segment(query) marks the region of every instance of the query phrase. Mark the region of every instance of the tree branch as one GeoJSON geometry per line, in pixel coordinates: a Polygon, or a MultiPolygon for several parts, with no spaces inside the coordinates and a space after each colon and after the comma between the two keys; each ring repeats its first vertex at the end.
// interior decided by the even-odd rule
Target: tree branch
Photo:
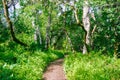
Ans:
{"type": "Polygon", "coordinates": [[[13,25],[9,17],[8,7],[7,4],[6,0],[2,0],[4,9],[4,15],[8,24],[9,28],[10,26],[10,31],[13,41],[23,46],[27,46],[28,45],[18,40],[15,35],[13,28],[13,25]]]}

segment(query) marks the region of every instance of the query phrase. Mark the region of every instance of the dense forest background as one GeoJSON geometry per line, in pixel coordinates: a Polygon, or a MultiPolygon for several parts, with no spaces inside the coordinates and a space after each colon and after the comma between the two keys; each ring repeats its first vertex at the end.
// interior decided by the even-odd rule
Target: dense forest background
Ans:
{"type": "Polygon", "coordinates": [[[120,0],[64,0],[0,0],[0,79],[3,80],[41,80],[43,72],[45,68],[50,62],[55,60],[55,59],[64,57],[64,55],[69,55],[69,57],[65,59],[64,67],[68,80],[82,80],[80,79],[86,80],[90,79],[91,80],[120,80],[120,59],[119,61],[120,53],[120,0]],[[87,66],[90,60],[92,68],[87,68],[80,65],[87,66]],[[91,70],[95,69],[95,65],[97,66],[95,72],[91,70]],[[105,67],[105,70],[101,69],[101,67],[105,67]],[[86,68],[89,72],[86,72],[86,68]],[[90,76],[84,76],[88,74],[90,76]],[[75,64],[79,67],[74,66],[75,64]],[[73,75],[70,74],[73,73],[73,75]]]}

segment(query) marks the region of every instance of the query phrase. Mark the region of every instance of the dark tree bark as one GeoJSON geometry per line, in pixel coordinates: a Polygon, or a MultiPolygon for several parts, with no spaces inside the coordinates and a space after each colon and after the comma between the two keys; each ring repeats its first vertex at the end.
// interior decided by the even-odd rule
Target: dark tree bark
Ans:
{"type": "Polygon", "coordinates": [[[4,15],[8,24],[8,25],[10,29],[10,31],[13,41],[23,46],[27,46],[28,45],[24,43],[17,39],[14,32],[13,27],[13,25],[9,17],[9,13],[7,4],[6,0],[2,0],[3,5],[4,9],[4,15]]]}

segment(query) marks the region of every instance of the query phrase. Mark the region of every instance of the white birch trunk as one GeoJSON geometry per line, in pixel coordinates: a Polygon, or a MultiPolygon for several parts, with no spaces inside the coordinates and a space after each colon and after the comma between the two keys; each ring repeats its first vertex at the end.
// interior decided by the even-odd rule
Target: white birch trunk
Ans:
{"type": "Polygon", "coordinates": [[[41,45],[42,44],[42,40],[40,31],[38,26],[36,24],[35,26],[35,21],[33,19],[32,24],[33,28],[35,29],[34,38],[35,42],[41,45]]]}
{"type": "Polygon", "coordinates": [[[90,25],[89,12],[89,8],[88,1],[86,0],[84,1],[83,10],[83,24],[85,31],[84,43],[83,50],[83,54],[89,53],[88,52],[91,42],[90,29],[90,25]]]}

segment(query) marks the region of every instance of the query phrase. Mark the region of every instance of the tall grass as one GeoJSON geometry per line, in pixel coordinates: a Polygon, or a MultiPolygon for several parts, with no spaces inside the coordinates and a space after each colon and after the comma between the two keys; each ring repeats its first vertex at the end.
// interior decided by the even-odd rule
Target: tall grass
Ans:
{"type": "Polygon", "coordinates": [[[66,73],[67,79],[70,80],[120,80],[120,59],[116,59],[113,57],[107,56],[97,53],[87,55],[83,55],[80,53],[76,53],[78,54],[73,54],[68,56],[65,60],[64,65],[64,69],[66,73]]]}
{"type": "Polygon", "coordinates": [[[39,50],[31,51],[33,50],[26,50],[23,48],[17,45],[15,45],[12,47],[8,45],[9,46],[4,45],[6,46],[1,45],[3,46],[0,46],[0,48],[4,48],[5,49],[1,50],[0,55],[0,80],[41,80],[42,78],[43,73],[47,65],[52,61],[58,58],[60,58],[64,57],[64,55],[62,51],[55,51],[51,50],[43,52],[39,50]]]}

